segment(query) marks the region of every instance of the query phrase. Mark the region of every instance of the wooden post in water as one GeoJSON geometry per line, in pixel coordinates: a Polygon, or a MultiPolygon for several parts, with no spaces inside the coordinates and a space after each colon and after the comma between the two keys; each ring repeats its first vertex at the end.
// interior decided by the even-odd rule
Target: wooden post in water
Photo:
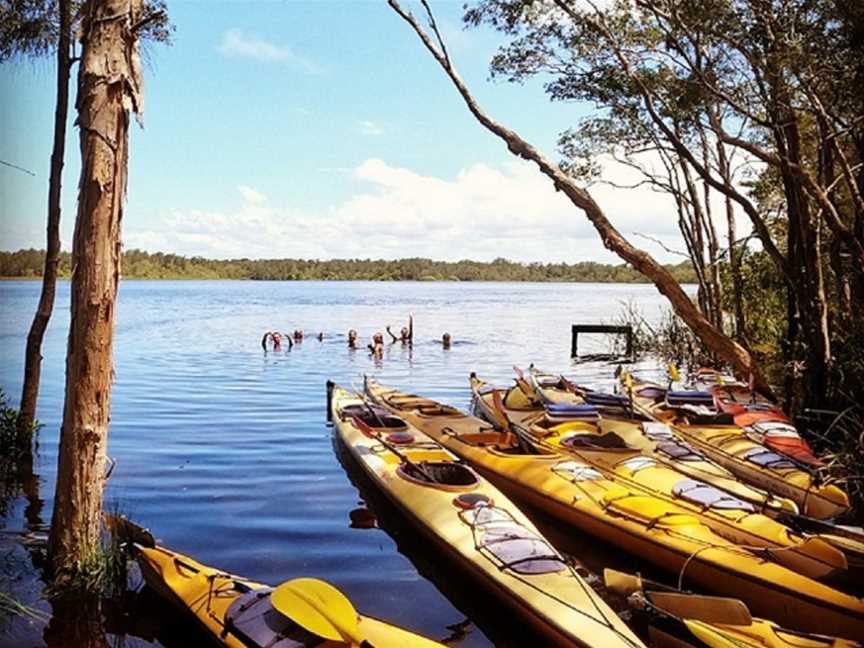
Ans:
{"type": "Polygon", "coordinates": [[[585,324],[573,324],[571,327],[572,338],[571,339],[571,357],[579,357],[578,348],[578,337],[580,333],[603,333],[622,334],[626,336],[626,354],[629,358],[633,358],[633,334],[631,325],[625,325],[621,326],[615,325],[585,324]]]}

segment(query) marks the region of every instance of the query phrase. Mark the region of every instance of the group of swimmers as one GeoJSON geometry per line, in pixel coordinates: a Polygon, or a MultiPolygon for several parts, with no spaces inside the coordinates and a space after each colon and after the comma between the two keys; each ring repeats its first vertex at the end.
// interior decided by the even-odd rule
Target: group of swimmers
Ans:
{"type": "MultiPolygon", "coordinates": [[[[267,331],[261,341],[262,348],[266,351],[269,347],[276,351],[281,350],[283,341],[287,341],[289,350],[298,342],[302,341],[304,337],[304,331],[297,329],[290,335],[281,333],[277,331],[267,331]]],[[[409,315],[408,326],[402,327],[398,336],[392,332],[389,324],[384,328],[392,340],[391,344],[399,342],[404,346],[412,346],[414,341],[413,316],[409,315]]],[[[372,356],[378,358],[383,357],[384,343],[384,337],[381,332],[377,332],[373,335],[371,343],[365,345],[372,356]]],[[[354,328],[348,331],[347,342],[348,348],[352,350],[358,349],[358,333],[354,328]]],[[[449,349],[451,345],[451,335],[445,331],[440,341],[444,349],[449,349]]],[[[319,341],[323,341],[325,333],[321,332],[316,336],[319,341]]]]}
{"type": "MultiPolygon", "coordinates": [[[[277,331],[267,331],[262,338],[261,345],[264,350],[268,350],[268,343],[273,351],[281,350],[283,340],[287,342],[289,350],[293,347],[295,343],[301,342],[304,338],[304,332],[296,328],[290,335],[281,333],[277,331]]],[[[324,340],[324,333],[320,332],[315,336],[319,342],[324,340]]]]}

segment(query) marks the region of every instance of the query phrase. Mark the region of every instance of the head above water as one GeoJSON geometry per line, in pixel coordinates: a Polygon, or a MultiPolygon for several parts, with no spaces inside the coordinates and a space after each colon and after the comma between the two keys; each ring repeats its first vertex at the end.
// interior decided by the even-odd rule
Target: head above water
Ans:
{"type": "Polygon", "coordinates": [[[383,344],[383,333],[380,332],[376,332],[373,336],[373,342],[376,344],[383,344]]]}

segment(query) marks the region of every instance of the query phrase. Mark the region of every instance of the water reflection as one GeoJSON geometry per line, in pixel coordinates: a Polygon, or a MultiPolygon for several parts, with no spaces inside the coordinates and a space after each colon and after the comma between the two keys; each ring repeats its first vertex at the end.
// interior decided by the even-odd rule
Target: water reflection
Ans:
{"type": "Polygon", "coordinates": [[[73,646],[80,648],[109,648],[108,638],[103,621],[102,602],[99,596],[77,594],[71,596],[67,595],[51,598],[51,620],[45,630],[43,637],[48,648],[66,648],[73,646]]]}
{"type": "MultiPolygon", "coordinates": [[[[470,398],[466,377],[472,370],[500,384],[512,380],[512,366],[535,362],[546,371],[569,370],[570,324],[576,321],[609,321],[620,310],[620,300],[637,299],[651,322],[662,300],[651,286],[331,282],[122,282],[114,348],[117,379],[113,392],[109,454],[119,460],[106,495],[134,520],[154,529],[165,543],[205,562],[265,583],[275,575],[323,577],[344,590],[359,609],[439,638],[465,629],[464,614],[454,609],[442,591],[474,619],[471,583],[449,588],[450,565],[434,554],[397,521],[386,529],[398,537],[395,545],[380,528],[359,529],[373,521],[355,512],[355,528],[349,527],[349,511],[357,508],[357,493],[332,450],[324,420],[326,380],[359,386],[364,373],[377,374],[382,381],[467,409],[470,398]],[[383,359],[371,358],[364,344],[389,322],[401,326],[409,312],[414,314],[414,344],[385,344],[383,359]],[[278,326],[285,333],[297,328],[326,333],[322,342],[310,337],[289,351],[283,336],[281,352],[261,352],[261,332],[278,326]],[[356,328],[360,349],[349,350],[345,333],[356,328]],[[443,330],[453,334],[453,347],[445,352],[440,341],[443,330]],[[417,575],[417,568],[399,552],[404,550],[436,585],[417,575]]],[[[49,604],[40,600],[41,580],[19,538],[44,541],[44,519],[50,518],[62,405],[69,312],[69,283],[59,283],[55,315],[46,333],[38,416],[44,424],[38,449],[20,469],[17,486],[0,498],[0,525],[11,540],[36,582],[18,598],[50,612],[49,604]]],[[[0,389],[18,394],[24,366],[21,351],[38,297],[38,282],[0,282],[0,389]]],[[[166,625],[147,626],[152,601],[101,603],[109,642],[125,634],[126,646],[138,648],[153,640],[168,646],[198,646],[204,639],[183,639],[190,620],[165,608],[155,610],[156,621],[174,619],[166,625]]],[[[477,619],[489,637],[472,625],[461,646],[488,646],[503,615],[480,604],[477,619]]],[[[20,623],[11,645],[40,646],[44,629],[20,623]]],[[[610,367],[577,367],[581,382],[613,381],[610,367]]]]}
{"type": "MultiPolygon", "coordinates": [[[[503,615],[496,601],[478,588],[477,583],[455,567],[446,555],[429,541],[419,530],[411,525],[399,511],[374,485],[358,464],[342,441],[334,436],[332,442],[334,451],[350,480],[377,521],[379,529],[385,532],[395,541],[398,551],[408,559],[420,575],[428,580],[460,611],[467,617],[447,625],[447,629],[451,631],[446,643],[465,647],[478,645],[477,640],[482,640],[474,626],[496,645],[505,648],[513,648],[536,645],[536,637],[526,632],[524,625],[517,622],[512,615],[503,615]]],[[[443,642],[445,637],[432,637],[443,642]]]]}

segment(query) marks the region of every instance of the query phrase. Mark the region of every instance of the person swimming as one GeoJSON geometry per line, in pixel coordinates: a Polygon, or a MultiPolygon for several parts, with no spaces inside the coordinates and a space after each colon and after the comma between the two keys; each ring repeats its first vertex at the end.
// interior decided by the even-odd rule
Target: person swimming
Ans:
{"type": "Polygon", "coordinates": [[[377,331],[373,336],[372,342],[367,347],[372,355],[377,358],[381,358],[383,355],[383,334],[377,331]]]}
{"type": "Polygon", "coordinates": [[[293,338],[295,342],[300,342],[303,340],[304,334],[302,330],[300,329],[295,329],[293,332],[293,338]]]}
{"type": "Polygon", "coordinates": [[[442,341],[441,339],[443,349],[450,349],[451,345],[451,337],[449,333],[445,332],[442,336],[442,341]]]}
{"type": "Polygon", "coordinates": [[[261,343],[262,348],[266,351],[268,350],[268,342],[270,342],[273,351],[277,351],[281,350],[281,343],[284,338],[289,344],[289,349],[294,346],[290,336],[282,336],[282,334],[277,331],[267,331],[262,338],[261,343]]]}
{"type": "Polygon", "coordinates": [[[348,333],[348,347],[353,350],[357,349],[357,344],[358,334],[356,330],[352,329],[348,333]]]}
{"type": "Polygon", "coordinates": [[[393,344],[394,342],[401,341],[403,345],[413,343],[413,315],[409,315],[408,327],[401,327],[399,338],[391,330],[389,324],[386,328],[387,333],[391,336],[393,344]]]}

